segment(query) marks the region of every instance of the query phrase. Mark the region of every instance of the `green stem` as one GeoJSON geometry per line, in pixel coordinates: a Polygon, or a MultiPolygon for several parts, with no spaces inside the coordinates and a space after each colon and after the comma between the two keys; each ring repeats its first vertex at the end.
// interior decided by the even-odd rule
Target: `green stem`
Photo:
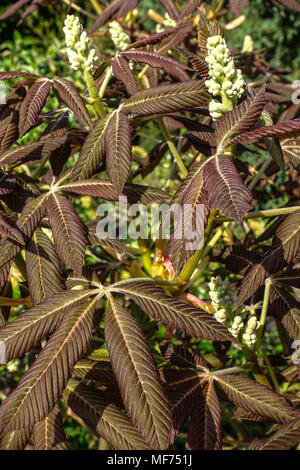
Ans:
{"type": "MultiPolygon", "coordinates": [[[[291,207],[287,207],[276,209],[265,210],[253,212],[251,212],[245,215],[244,220],[254,219],[264,217],[273,217],[282,215],[286,215],[294,212],[298,210],[300,210],[300,206],[293,206],[291,207]]],[[[221,217],[217,219],[217,223],[222,223],[233,220],[229,218],[225,217],[221,217]]]]}
{"type": "Polygon", "coordinates": [[[98,4],[98,0],[90,0],[96,12],[100,15],[103,11],[99,3],[98,4]]]}
{"type": "Polygon", "coordinates": [[[264,361],[266,365],[270,376],[274,386],[274,388],[277,393],[281,393],[279,384],[274,370],[269,359],[265,350],[264,347],[261,347],[261,351],[263,355],[264,361]]]}
{"type": "Polygon", "coordinates": [[[90,71],[86,69],[84,69],[84,76],[89,92],[91,98],[92,98],[93,102],[93,106],[97,114],[100,118],[103,118],[105,113],[104,112],[100,99],[97,92],[93,77],[90,71]]]}
{"type": "Polygon", "coordinates": [[[99,97],[100,101],[102,99],[104,95],[109,82],[113,74],[112,66],[111,66],[107,69],[105,77],[101,85],[99,93],[99,97]]]}
{"type": "Polygon", "coordinates": [[[214,226],[215,219],[217,211],[213,210],[209,218],[207,227],[205,231],[204,240],[203,246],[196,251],[194,255],[189,258],[179,274],[178,278],[181,282],[186,283],[189,281],[193,273],[202,257],[204,250],[205,243],[209,238],[213,230],[214,226]]]}
{"type": "Polygon", "coordinates": [[[181,172],[182,172],[185,178],[188,174],[188,172],[174,144],[171,139],[171,137],[168,131],[163,122],[162,118],[159,118],[158,121],[161,131],[164,137],[173,156],[181,172]]]}
{"type": "Polygon", "coordinates": [[[258,350],[261,344],[264,327],[267,315],[268,308],[269,302],[270,290],[272,282],[270,278],[267,278],[265,282],[265,288],[263,302],[259,325],[259,329],[257,335],[256,351],[257,350],[258,350]]]}
{"type": "Polygon", "coordinates": [[[248,187],[251,191],[256,185],[259,181],[262,175],[268,167],[269,167],[273,160],[272,157],[269,157],[264,163],[254,177],[248,186],[248,187]]]}

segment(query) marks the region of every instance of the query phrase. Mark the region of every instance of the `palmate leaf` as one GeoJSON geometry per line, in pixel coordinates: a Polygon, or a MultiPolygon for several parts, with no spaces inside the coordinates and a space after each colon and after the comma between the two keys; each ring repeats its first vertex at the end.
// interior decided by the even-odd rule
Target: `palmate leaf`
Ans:
{"type": "Polygon", "coordinates": [[[68,450],[68,446],[66,441],[66,437],[64,431],[62,417],[58,405],[55,405],[54,409],[50,413],[50,414],[41,421],[34,425],[33,431],[34,447],[35,450],[68,450]]]}
{"type": "Polygon", "coordinates": [[[112,365],[126,410],[133,423],[152,449],[167,449],[169,445],[169,432],[171,424],[171,413],[169,405],[164,393],[154,361],[142,331],[135,320],[120,303],[109,295],[109,305],[105,317],[105,337],[112,365]]]}
{"type": "Polygon", "coordinates": [[[138,87],[137,82],[130,68],[127,60],[121,55],[117,55],[113,61],[112,66],[113,72],[117,79],[121,81],[124,85],[128,93],[132,95],[139,91],[138,87]]]}
{"type": "Polygon", "coordinates": [[[284,399],[282,395],[277,394],[268,388],[252,380],[245,377],[230,375],[214,375],[214,378],[228,396],[236,405],[245,410],[266,418],[282,423],[287,423],[296,418],[300,413],[284,399]]]}
{"type": "Polygon", "coordinates": [[[105,361],[96,361],[89,359],[83,359],[79,361],[75,366],[73,374],[75,377],[94,381],[101,385],[108,386],[117,386],[113,371],[109,362],[105,361]]]}
{"type": "Polygon", "coordinates": [[[92,121],[89,115],[88,111],[82,98],[74,86],[69,80],[58,78],[53,80],[54,91],[55,91],[60,99],[68,106],[75,116],[86,124],[90,127],[92,127],[92,121]]]}
{"type": "Polygon", "coordinates": [[[231,143],[238,143],[248,141],[254,142],[261,139],[265,137],[281,138],[285,138],[300,135],[300,118],[272,125],[263,127],[240,135],[234,138],[231,143]]]}
{"type": "Polygon", "coordinates": [[[215,133],[218,147],[218,151],[220,154],[229,143],[229,139],[238,134],[244,133],[246,131],[254,125],[260,116],[263,109],[266,103],[265,89],[263,87],[250,93],[248,97],[243,102],[243,103],[223,115],[216,123],[215,133]]]}
{"type": "Polygon", "coordinates": [[[300,288],[300,268],[295,268],[297,269],[287,269],[283,272],[277,274],[272,277],[275,282],[278,281],[281,283],[298,288],[300,288]]]}
{"type": "Polygon", "coordinates": [[[24,374],[17,387],[2,404],[0,408],[0,427],[2,436],[11,431],[34,425],[48,416],[61,396],[76,363],[86,348],[92,331],[93,319],[95,306],[101,294],[85,303],[80,308],[65,316],[63,321],[51,337],[29,370],[24,374]]]}
{"type": "Polygon", "coordinates": [[[75,209],[68,199],[61,195],[53,192],[49,197],[46,208],[53,234],[55,247],[56,251],[65,264],[71,267],[76,273],[80,275],[82,271],[82,266],[84,261],[85,249],[87,242],[84,227],[75,209]]]}
{"type": "Polygon", "coordinates": [[[205,188],[208,196],[208,203],[211,208],[221,209],[225,216],[232,218],[240,222],[242,221],[243,217],[252,207],[252,196],[251,192],[244,184],[233,162],[225,155],[223,156],[217,156],[214,160],[207,163],[204,167],[204,174],[205,188]]]}
{"type": "Polygon", "coordinates": [[[72,172],[71,179],[73,180],[90,178],[97,170],[104,158],[105,154],[105,136],[107,128],[109,122],[109,117],[106,117],[97,122],[94,128],[90,133],[84,143],[80,152],[78,161],[72,172]]]}
{"type": "Polygon", "coordinates": [[[117,191],[121,194],[125,183],[130,174],[131,166],[132,162],[131,141],[130,122],[126,115],[116,110],[112,115],[109,121],[105,137],[106,145],[106,166],[109,177],[116,191],[117,191]]]}
{"type": "Polygon", "coordinates": [[[51,83],[48,79],[40,81],[36,81],[30,88],[20,108],[19,132],[20,138],[36,123],[37,119],[45,104],[49,95],[51,86],[51,83]]]}
{"type": "Polygon", "coordinates": [[[295,299],[290,293],[276,285],[276,284],[271,286],[272,291],[270,296],[271,302],[271,308],[275,313],[276,317],[280,320],[286,329],[289,334],[291,338],[297,339],[300,338],[300,302],[295,299]]]}
{"type": "Polygon", "coordinates": [[[122,110],[130,114],[141,115],[139,116],[160,113],[167,113],[195,107],[205,103],[208,99],[208,95],[205,89],[204,81],[197,81],[193,81],[185,82],[178,84],[163,85],[141,91],[125,101],[122,106],[122,110]]]}
{"type": "Polygon", "coordinates": [[[49,298],[45,301],[26,311],[21,313],[13,322],[10,322],[0,329],[0,341],[5,342],[6,352],[6,360],[8,361],[20,357],[26,352],[30,351],[34,345],[38,344],[40,340],[51,334],[55,329],[67,312],[78,307],[95,292],[91,289],[81,291],[71,290],[60,292],[49,298]]]}
{"type": "Polygon", "coordinates": [[[2,153],[0,157],[0,167],[3,167],[9,164],[20,163],[18,162],[26,163],[38,161],[44,158],[51,152],[62,146],[66,140],[66,136],[63,130],[59,130],[48,134],[40,139],[39,141],[17,146],[9,149],[2,153]]]}
{"type": "Polygon", "coordinates": [[[170,442],[173,443],[177,435],[184,423],[192,414],[195,407],[198,403],[198,396],[200,393],[200,379],[199,374],[195,371],[187,370],[179,371],[164,369],[161,373],[162,378],[166,384],[165,392],[171,403],[172,409],[172,424],[170,442]]]}
{"type": "Polygon", "coordinates": [[[300,210],[285,217],[276,230],[272,245],[270,249],[261,262],[253,267],[244,278],[242,284],[237,304],[239,305],[246,301],[250,297],[251,297],[270,275],[282,269],[285,263],[290,264],[298,255],[300,248],[300,210]]]}
{"type": "MultiPolygon", "coordinates": [[[[114,188],[112,183],[108,180],[102,180],[92,178],[88,180],[83,180],[76,182],[68,183],[60,187],[61,190],[68,191],[71,193],[86,195],[103,198],[109,201],[118,201],[119,197],[118,193],[114,188]]],[[[157,188],[133,184],[125,184],[123,190],[123,195],[128,198],[129,203],[141,202],[145,204],[153,202],[161,201],[170,199],[170,195],[166,192],[157,188]]]]}
{"type": "Polygon", "coordinates": [[[298,445],[300,440],[300,417],[282,426],[270,437],[266,439],[255,439],[249,444],[248,450],[287,450],[298,445]]]}
{"type": "Polygon", "coordinates": [[[192,450],[221,450],[222,446],[221,434],[221,410],[219,401],[214,387],[213,380],[201,382],[201,387],[197,402],[194,408],[190,421],[186,444],[187,449],[192,450]]]}
{"type": "Polygon", "coordinates": [[[67,399],[68,406],[100,436],[104,438],[112,447],[118,450],[149,450],[149,447],[133,425],[128,417],[111,401],[111,397],[104,393],[77,382],[74,380],[70,380],[66,390],[69,395],[67,399]]]}
{"type": "Polygon", "coordinates": [[[192,368],[207,372],[208,370],[206,362],[203,357],[198,355],[189,353],[187,350],[174,345],[175,344],[169,343],[167,349],[164,353],[164,357],[166,361],[178,366],[181,368],[192,368]]]}
{"type": "Polygon", "coordinates": [[[26,248],[26,267],[28,279],[28,284],[31,298],[34,305],[40,303],[58,292],[63,290],[61,264],[50,239],[38,226],[26,248]]]}
{"type": "Polygon", "coordinates": [[[223,261],[227,269],[236,274],[245,275],[252,267],[261,262],[262,258],[257,254],[253,251],[249,251],[244,248],[240,245],[234,245],[230,253],[223,261]]]}
{"type": "Polygon", "coordinates": [[[169,252],[175,271],[178,272],[186,261],[195,251],[199,246],[204,234],[204,228],[206,225],[209,213],[207,197],[203,177],[203,164],[199,163],[193,166],[185,180],[181,184],[172,199],[172,203],[180,204],[184,217],[181,217],[182,223],[182,233],[180,238],[175,238],[174,232],[171,236],[169,244],[169,252]],[[191,228],[196,233],[197,223],[201,225],[203,233],[197,233],[193,240],[190,239],[190,232],[191,228]],[[199,240],[198,246],[195,246],[194,249],[188,249],[186,244],[195,241],[198,236],[199,240]],[[191,204],[190,211],[184,210],[186,204],[191,204]],[[201,209],[200,204],[203,206],[201,211],[198,210],[201,209]]]}
{"type": "Polygon", "coordinates": [[[27,428],[19,430],[10,432],[11,433],[6,434],[0,442],[0,450],[24,450],[30,438],[32,432],[32,428],[27,428]]]}
{"type": "Polygon", "coordinates": [[[212,340],[213,341],[232,341],[237,343],[237,341],[222,324],[200,309],[167,296],[162,288],[152,285],[142,280],[138,281],[134,280],[123,281],[110,286],[110,291],[120,293],[127,295],[144,311],[155,320],[180,329],[195,338],[212,340]]]}

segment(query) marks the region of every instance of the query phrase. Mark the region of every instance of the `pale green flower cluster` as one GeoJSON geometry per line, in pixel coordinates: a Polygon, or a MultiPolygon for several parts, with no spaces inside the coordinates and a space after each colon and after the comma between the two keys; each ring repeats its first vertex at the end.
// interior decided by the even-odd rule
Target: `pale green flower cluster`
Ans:
{"type": "Polygon", "coordinates": [[[251,316],[248,320],[248,321],[246,325],[245,331],[242,337],[244,343],[251,347],[256,343],[257,338],[256,331],[259,327],[259,323],[256,317],[255,316],[251,316]]]}
{"type": "Polygon", "coordinates": [[[214,96],[220,96],[223,102],[221,103],[215,100],[210,100],[209,107],[210,114],[214,120],[218,119],[227,111],[232,110],[237,100],[243,93],[245,88],[245,84],[243,79],[241,70],[235,68],[234,62],[224,39],[220,35],[208,37],[207,44],[208,55],[205,59],[209,67],[209,74],[211,78],[204,83],[207,87],[210,94],[214,96]]]}
{"type": "Polygon", "coordinates": [[[220,276],[216,277],[212,277],[209,283],[209,294],[213,306],[216,312],[214,315],[215,319],[226,326],[233,336],[237,338],[242,335],[241,339],[247,346],[252,347],[256,341],[256,335],[255,331],[258,327],[258,322],[255,316],[250,316],[246,323],[245,320],[247,313],[245,308],[243,305],[237,308],[234,307],[237,297],[231,293],[229,283],[223,281],[220,276]]]}
{"type": "Polygon", "coordinates": [[[125,33],[120,25],[117,21],[111,21],[109,25],[109,30],[111,37],[116,49],[120,51],[126,49],[130,43],[130,39],[128,35],[125,33]]]}
{"type": "Polygon", "coordinates": [[[68,15],[65,21],[63,29],[67,46],[67,53],[70,63],[71,67],[75,70],[82,68],[88,70],[92,70],[96,59],[96,53],[95,49],[91,48],[91,41],[87,34],[80,23],[79,18],[73,15],[68,15]]]}

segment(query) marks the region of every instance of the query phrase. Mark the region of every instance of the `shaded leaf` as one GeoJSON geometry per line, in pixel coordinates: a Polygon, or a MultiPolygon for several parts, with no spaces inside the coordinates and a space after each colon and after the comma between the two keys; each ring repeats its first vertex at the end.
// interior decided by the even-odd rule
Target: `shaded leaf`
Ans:
{"type": "Polygon", "coordinates": [[[67,402],[73,412],[83,419],[97,434],[102,437],[114,448],[118,450],[148,450],[149,447],[135,428],[128,417],[113,403],[108,395],[79,383],[74,380],[70,380],[67,387],[67,391],[69,394],[67,402]]]}
{"type": "Polygon", "coordinates": [[[286,263],[289,264],[297,257],[300,249],[300,210],[285,217],[278,227],[277,226],[271,248],[260,263],[255,265],[244,278],[242,284],[238,300],[238,305],[242,304],[246,300],[255,293],[258,288],[264,283],[268,276],[280,270],[286,263]]]}
{"type": "Polygon", "coordinates": [[[254,439],[251,443],[248,448],[250,450],[287,450],[293,447],[298,445],[300,440],[300,418],[297,418],[289,423],[282,426],[270,437],[266,439],[254,439]]]}
{"type": "Polygon", "coordinates": [[[58,406],[56,404],[54,408],[50,413],[50,414],[41,421],[34,425],[33,433],[34,443],[34,450],[68,450],[68,446],[66,441],[66,437],[64,431],[62,418],[61,413],[58,406]]]}
{"type": "Polygon", "coordinates": [[[179,231],[175,225],[175,230],[170,239],[169,244],[169,251],[174,269],[178,272],[182,267],[188,258],[192,256],[203,240],[204,235],[204,231],[209,213],[207,195],[203,178],[203,163],[194,164],[188,175],[178,188],[172,199],[172,204],[179,204],[181,208],[181,214],[175,218],[175,224],[181,223],[183,227],[179,231]]]}
{"type": "Polygon", "coordinates": [[[221,419],[221,410],[218,398],[214,388],[213,380],[208,381],[203,383],[192,415],[187,436],[186,448],[190,450],[221,450],[222,446],[221,419]]]}
{"type": "Polygon", "coordinates": [[[11,433],[6,434],[0,442],[0,450],[24,450],[30,438],[32,431],[31,427],[19,430],[10,432],[11,433]]]}

